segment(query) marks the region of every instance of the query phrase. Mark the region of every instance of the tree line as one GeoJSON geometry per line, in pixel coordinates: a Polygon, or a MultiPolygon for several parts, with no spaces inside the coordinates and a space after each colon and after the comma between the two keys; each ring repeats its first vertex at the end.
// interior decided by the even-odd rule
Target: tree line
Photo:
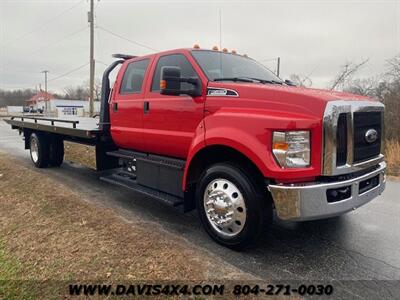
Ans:
{"type": "MultiPolygon", "coordinates": [[[[348,62],[342,65],[336,76],[333,79],[331,83],[327,88],[331,90],[343,91],[375,98],[384,103],[386,107],[385,114],[385,129],[386,138],[391,139],[399,139],[400,135],[400,54],[386,61],[385,72],[379,75],[365,78],[355,78],[356,72],[368,63],[368,58],[359,62],[348,62]]],[[[25,105],[27,100],[38,92],[33,89],[29,89],[8,91],[0,89],[0,107],[10,105],[25,105]]],[[[87,100],[89,97],[89,85],[87,80],[82,85],[76,86],[69,86],[63,89],[63,93],[53,95],[57,98],[62,99],[87,100]]],[[[312,79],[308,76],[296,74],[290,76],[291,81],[298,86],[309,87],[313,87],[312,79]]],[[[101,84],[98,78],[95,82],[95,99],[99,101],[101,92],[101,84]]]]}
{"type": "MultiPolygon", "coordinates": [[[[28,89],[6,90],[0,89],[0,107],[7,106],[26,106],[26,101],[38,93],[38,90],[32,89],[26,88],[28,89]]],[[[61,93],[53,93],[49,91],[56,99],[79,100],[85,101],[89,99],[89,94],[90,90],[88,81],[85,81],[82,85],[74,86],[69,86],[65,87],[61,93]]],[[[95,87],[94,91],[95,97],[95,101],[99,101],[101,93],[101,87],[100,80],[95,80],[95,87]]]]}
{"type": "MultiPolygon", "coordinates": [[[[348,62],[342,65],[339,71],[327,88],[331,90],[342,91],[371,97],[377,99],[385,104],[385,133],[386,139],[394,140],[398,140],[400,136],[400,54],[386,61],[385,70],[382,74],[364,78],[356,78],[356,73],[369,62],[368,58],[359,62],[348,62]]],[[[292,74],[290,78],[296,85],[306,87],[312,87],[312,81],[308,76],[296,74],[292,74]]]]}

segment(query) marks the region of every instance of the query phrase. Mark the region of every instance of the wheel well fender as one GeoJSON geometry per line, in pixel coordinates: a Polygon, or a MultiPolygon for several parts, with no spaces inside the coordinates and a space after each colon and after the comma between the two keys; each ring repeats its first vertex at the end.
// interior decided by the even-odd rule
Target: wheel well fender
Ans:
{"type": "Polygon", "coordinates": [[[215,163],[227,161],[234,162],[238,164],[247,171],[253,173],[254,178],[258,180],[263,180],[264,178],[263,174],[260,170],[256,163],[255,163],[247,156],[240,151],[230,146],[224,145],[210,145],[202,148],[197,151],[186,164],[184,172],[183,181],[183,186],[185,190],[191,185],[197,182],[206,167],[215,163]]]}

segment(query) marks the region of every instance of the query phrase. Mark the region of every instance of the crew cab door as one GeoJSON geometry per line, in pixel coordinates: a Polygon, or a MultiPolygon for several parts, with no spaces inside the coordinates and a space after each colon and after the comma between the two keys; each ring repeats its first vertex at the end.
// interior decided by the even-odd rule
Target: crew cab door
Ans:
{"type": "Polygon", "coordinates": [[[147,74],[150,64],[150,58],[132,61],[123,65],[118,75],[114,88],[113,97],[110,106],[111,132],[113,140],[119,147],[141,151],[144,147],[142,130],[143,120],[143,110],[144,88],[147,74]]]}
{"type": "MultiPolygon", "coordinates": [[[[203,120],[205,96],[193,97],[186,95],[178,95],[176,96],[160,94],[160,78],[161,68],[165,66],[173,66],[180,67],[182,77],[196,77],[200,79],[200,76],[191,62],[192,58],[182,53],[175,53],[158,56],[152,70],[153,75],[146,96],[143,109],[143,130],[145,151],[151,153],[181,158],[186,158],[197,128],[202,125],[203,120]]],[[[190,88],[189,83],[182,83],[182,88],[190,88]]]]}

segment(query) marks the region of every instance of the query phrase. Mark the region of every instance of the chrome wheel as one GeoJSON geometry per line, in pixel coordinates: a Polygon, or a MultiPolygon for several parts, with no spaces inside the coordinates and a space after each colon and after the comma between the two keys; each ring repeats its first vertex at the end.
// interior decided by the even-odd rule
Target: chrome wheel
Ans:
{"type": "Polygon", "coordinates": [[[203,199],[205,212],[209,222],[217,233],[219,235],[223,237],[231,237],[240,233],[244,227],[246,220],[246,205],[242,194],[236,185],[225,179],[215,179],[208,184],[205,190],[203,199]]]}
{"type": "Polygon", "coordinates": [[[31,139],[30,147],[30,151],[33,162],[36,163],[38,161],[39,155],[38,143],[36,139],[34,138],[31,139]]]}

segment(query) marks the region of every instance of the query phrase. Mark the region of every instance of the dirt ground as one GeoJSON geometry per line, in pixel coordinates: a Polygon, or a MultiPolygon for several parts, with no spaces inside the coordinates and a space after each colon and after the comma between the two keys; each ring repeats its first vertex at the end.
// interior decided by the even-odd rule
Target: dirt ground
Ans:
{"type": "MultiPolygon", "coordinates": [[[[23,299],[36,298],[39,292],[39,285],[51,281],[60,282],[46,292],[50,294],[66,291],[66,281],[83,282],[107,281],[108,283],[122,281],[155,281],[159,280],[198,281],[255,279],[248,274],[242,272],[232,266],[214,259],[212,254],[198,249],[181,238],[168,233],[154,227],[150,228],[141,223],[128,224],[109,209],[95,207],[82,200],[80,195],[67,188],[62,184],[39,172],[19,165],[0,152],[0,298],[9,298],[16,294],[25,295],[23,299]],[[24,280],[25,288],[17,284],[12,280],[24,280]]],[[[41,290],[39,299],[47,293],[41,290]]]]}

